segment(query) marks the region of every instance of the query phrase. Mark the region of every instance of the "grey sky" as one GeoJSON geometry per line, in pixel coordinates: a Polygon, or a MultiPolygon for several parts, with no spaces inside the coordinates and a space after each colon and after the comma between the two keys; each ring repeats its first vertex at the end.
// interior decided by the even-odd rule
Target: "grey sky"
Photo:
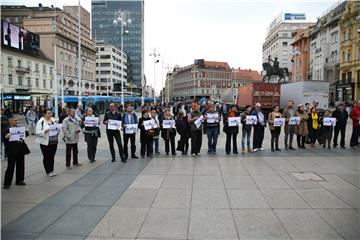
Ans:
{"type": "MultiPolygon", "coordinates": [[[[153,86],[154,72],[153,59],[149,55],[155,47],[160,54],[160,63],[156,63],[156,88],[158,92],[161,87],[161,72],[165,74],[166,70],[162,71],[162,60],[164,67],[177,65],[184,66],[192,63],[194,59],[199,58],[216,61],[227,61],[231,67],[237,67],[261,71],[262,55],[262,46],[268,25],[281,12],[306,13],[308,20],[314,22],[328,8],[338,1],[331,0],[317,0],[313,1],[307,0],[269,0],[255,1],[245,0],[145,0],[145,72],[148,82],[153,86]]],[[[17,0],[6,0],[4,4],[21,4],[29,6],[34,6],[40,2],[44,5],[54,5],[58,7],[77,4],[77,0],[29,0],[25,1],[17,0]]],[[[81,5],[91,12],[91,0],[81,0],[81,5]]]]}

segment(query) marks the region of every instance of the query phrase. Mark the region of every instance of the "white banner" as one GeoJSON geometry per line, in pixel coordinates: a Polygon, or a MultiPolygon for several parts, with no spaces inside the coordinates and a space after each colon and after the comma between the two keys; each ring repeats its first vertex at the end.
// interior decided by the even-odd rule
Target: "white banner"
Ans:
{"type": "Polygon", "coordinates": [[[151,129],[158,128],[158,126],[155,120],[153,119],[149,120],[147,120],[143,122],[144,124],[144,126],[145,130],[149,130],[151,129]]]}
{"type": "Polygon", "coordinates": [[[9,128],[9,132],[11,135],[9,139],[9,141],[17,141],[24,140],[26,135],[25,134],[25,127],[11,127],[13,128],[9,128]]]}
{"type": "Polygon", "coordinates": [[[336,126],[336,118],[326,117],[323,119],[323,125],[326,126],[336,126]]]}
{"type": "Polygon", "coordinates": [[[163,120],[163,128],[166,129],[175,128],[175,120],[163,120]]]}
{"type": "Polygon", "coordinates": [[[228,125],[229,127],[238,126],[240,123],[240,117],[229,117],[228,120],[228,125]]]}
{"type": "Polygon", "coordinates": [[[49,126],[50,130],[49,131],[49,136],[56,136],[60,134],[62,129],[62,124],[53,124],[49,126]]]}
{"type": "Polygon", "coordinates": [[[274,118],[274,127],[280,127],[285,125],[285,118],[274,118]]]}
{"type": "Polygon", "coordinates": [[[250,115],[251,116],[246,116],[246,124],[249,125],[253,125],[257,124],[257,120],[258,121],[256,116],[250,115]]]}
{"type": "Polygon", "coordinates": [[[217,113],[207,113],[206,115],[207,119],[207,123],[215,123],[219,122],[219,114],[217,113]]]}
{"type": "Polygon", "coordinates": [[[98,127],[99,123],[99,117],[85,117],[85,127],[98,127]]]}
{"type": "Polygon", "coordinates": [[[196,127],[196,128],[200,128],[201,125],[204,119],[204,117],[202,114],[199,118],[194,121],[194,123],[196,127]]]}
{"type": "Polygon", "coordinates": [[[300,119],[301,121],[300,117],[290,117],[289,121],[289,125],[299,125],[300,123],[300,119]]]}
{"type": "Polygon", "coordinates": [[[107,129],[112,130],[120,130],[121,128],[122,122],[117,120],[108,120],[107,129]]]}
{"type": "Polygon", "coordinates": [[[137,133],[138,125],[136,124],[128,124],[126,125],[125,126],[125,134],[133,134],[137,133]]]}

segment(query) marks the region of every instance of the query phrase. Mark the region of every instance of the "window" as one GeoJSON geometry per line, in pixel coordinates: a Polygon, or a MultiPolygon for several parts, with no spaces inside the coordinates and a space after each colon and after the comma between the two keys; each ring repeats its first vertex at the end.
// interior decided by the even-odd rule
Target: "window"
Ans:
{"type": "Polygon", "coordinates": [[[345,61],[345,52],[343,50],[342,55],[342,59],[344,63],[345,61]]]}
{"type": "Polygon", "coordinates": [[[286,42],[282,42],[282,46],[287,46],[289,44],[286,42]]]}
{"type": "Polygon", "coordinates": [[[16,61],[18,62],[18,65],[16,66],[21,67],[22,65],[22,61],[20,60],[16,61]]]}
{"type": "Polygon", "coordinates": [[[53,82],[54,81],[50,80],[50,87],[52,90],[53,86],[53,82]]]}
{"type": "Polygon", "coordinates": [[[40,79],[36,78],[36,87],[39,88],[39,80],[40,79]]]}
{"type": "Polygon", "coordinates": [[[346,73],[342,73],[342,80],[345,81],[346,79],[346,73]]]}
{"type": "Polygon", "coordinates": [[[349,50],[347,56],[347,61],[350,62],[351,60],[351,54],[349,50]]]}
{"type": "Polygon", "coordinates": [[[47,80],[43,79],[43,88],[46,88],[46,81],[47,80]]]}
{"type": "Polygon", "coordinates": [[[39,70],[39,64],[35,64],[35,72],[37,72],[38,74],[39,70]]]}
{"type": "Polygon", "coordinates": [[[53,73],[53,69],[54,68],[50,67],[49,72],[50,75],[54,74],[53,73]]]}
{"type": "Polygon", "coordinates": [[[8,60],[8,67],[12,67],[13,66],[12,62],[12,58],[9,57],[8,60]]]}
{"type": "Polygon", "coordinates": [[[21,86],[23,85],[22,77],[20,76],[18,76],[18,85],[21,86]]]}
{"type": "Polygon", "coordinates": [[[27,79],[27,84],[30,88],[31,86],[31,78],[29,76],[27,79]]]}
{"type": "Polygon", "coordinates": [[[12,85],[12,76],[10,73],[8,76],[8,81],[9,85],[12,85]]]}
{"type": "Polygon", "coordinates": [[[46,71],[46,65],[43,65],[43,74],[44,74],[48,73],[46,71]]]}

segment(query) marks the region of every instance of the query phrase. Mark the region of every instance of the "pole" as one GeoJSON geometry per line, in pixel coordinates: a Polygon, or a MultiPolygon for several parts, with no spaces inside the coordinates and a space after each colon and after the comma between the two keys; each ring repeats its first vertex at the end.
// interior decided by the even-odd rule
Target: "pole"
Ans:
{"type": "Polygon", "coordinates": [[[55,107],[55,119],[58,119],[59,115],[58,110],[58,87],[57,70],[56,66],[57,62],[57,55],[56,51],[57,51],[56,45],[56,41],[54,41],[54,66],[53,73],[54,83],[55,83],[53,87],[55,90],[55,99],[54,103],[55,107]]]}
{"type": "MultiPolygon", "coordinates": [[[[169,99],[170,93],[169,93],[170,79],[170,74],[168,79],[167,77],[168,83],[167,90],[168,88],[167,92],[168,94],[167,101],[169,105],[170,102],[170,97],[169,99]]],[[[169,74],[165,75],[168,76],[168,75],[169,74]]]]}
{"type": "Polygon", "coordinates": [[[164,68],[164,62],[162,57],[162,75],[161,73],[162,79],[162,107],[164,104],[164,88],[165,90],[164,83],[164,74],[163,76],[164,70],[163,72],[164,68]]]}
{"type": "Polygon", "coordinates": [[[193,69],[194,74],[193,79],[194,77],[193,82],[194,80],[193,85],[193,95],[194,95],[193,99],[195,100],[196,99],[196,95],[195,91],[196,91],[195,87],[196,83],[196,70],[194,65],[194,71],[193,69]]]}
{"type": "MultiPolygon", "coordinates": [[[[155,54],[154,55],[154,80],[153,91],[153,95],[154,99],[153,100],[155,105],[156,103],[155,91],[156,77],[156,54],[155,54]]],[[[155,52],[154,50],[154,54],[155,52]]]]}
{"type": "Polygon", "coordinates": [[[62,95],[61,99],[62,103],[62,107],[64,108],[64,76],[63,69],[64,71],[63,66],[64,65],[60,65],[61,77],[61,95],[62,95]]]}
{"type": "MultiPolygon", "coordinates": [[[[123,42],[124,34],[123,30],[124,16],[124,12],[122,11],[120,12],[122,20],[120,24],[121,24],[121,53],[122,59],[123,57],[123,42]]],[[[124,105],[124,78],[122,73],[121,88],[121,103],[123,107],[124,105]]],[[[123,63],[123,59],[122,60],[123,63]]]]}
{"type": "Polygon", "coordinates": [[[82,85],[81,87],[82,80],[81,82],[82,74],[82,67],[81,50],[81,11],[80,0],[78,0],[78,85],[79,83],[78,94],[79,104],[81,104],[82,92],[82,85]]]}

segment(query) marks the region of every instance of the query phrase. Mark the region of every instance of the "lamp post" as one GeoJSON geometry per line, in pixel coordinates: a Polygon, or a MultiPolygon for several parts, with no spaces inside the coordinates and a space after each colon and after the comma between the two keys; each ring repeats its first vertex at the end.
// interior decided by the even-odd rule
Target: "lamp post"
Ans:
{"type": "Polygon", "coordinates": [[[196,97],[196,75],[198,72],[198,71],[195,65],[194,66],[192,71],[190,71],[194,74],[193,77],[193,98],[195,101],[196,97]]]}
{"type": "Polygon", "coordinates": [[[153,49],[153,52],[152,52],[148,55],[153,57],[154,69],[154,86],[153,84],[154,90],[154,104],[156,104],[155,86],[156,82],[156,63],[157,63],[160,61],[156,58],[160,56],[160,53],[155,49],[153,49]]]}
{"type": "MultiPolygon", "coordinates": [[[[124,31],[124,27],[129,26],[132,22],[129,11],[124,11],[120,9],[114,13],[115,17],[114,18],[113,23],[115,26],[119,26],[120,24],[121,32],[121,49],[122,59],[122,63],[124,62],[123,55],[123,43],[124,33],[126,36],[129,32],[129,30],[124,31]]],[[[121,103],[124,107],[124,78],[122,73],[121,88],[121,103]]]]}
{"type": "Polygon", "coordinates": [[[170,91],[169,93],[170,87],[170,79],[169,70],[171,70],[171,68],[168,64],[168,66],[166,66],[166,70],[167,74],[166,72],[167,87],[167,102],[169,105],[170,101],[170,91]]]}

